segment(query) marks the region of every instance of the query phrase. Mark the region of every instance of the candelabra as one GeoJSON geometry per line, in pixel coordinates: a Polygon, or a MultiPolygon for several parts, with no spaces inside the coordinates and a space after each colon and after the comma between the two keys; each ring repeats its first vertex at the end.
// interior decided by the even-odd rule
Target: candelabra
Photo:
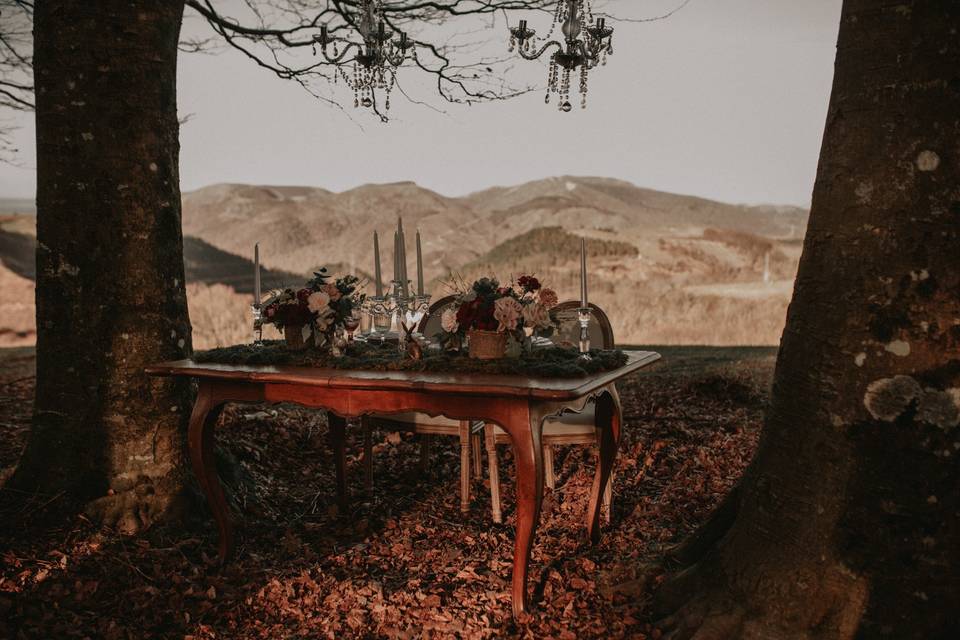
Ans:
{"type": "Polygon", "coordinates": [[[366,311],[371,317],[371,332],[366,336],[366,340],[383,342],[397,340],[401,351],[405,348],[406,332],[402,330],[402,324],[408,327],[417,326],[428,313],[431,296],[426,294],[421,295],[410,293],[409,284],[406,288],[401,281],[393,280],[392,289],[387,295],[367,297],[366,311]]]}
{"type": "Polygon", "coordinates": [[[599,64],[605,65],[607,56],[613,54],[612,41],[613,28],[606,26],[604,17],[594,21],[590,0],[562,0],[558,2],[553,24],[546,38],[547,42],[537,49],[536,31],[528,29],[526,20],[519,20],[519,26],[511,28],[509,51],[516,49],[520,56],[528,60],[539,59],[548,49],[555,48],[550,61],[545,102],[549,104],[552,93],[558,94],[558,109],[568,113],[573,109],[569,100],[572,72],[579,68],[579,90],[582,108],[586,108],[589,71],[599,64]],[[559,25],[563,36],[562,40],[549,40],[559,25]]]}
{"type": "Polygon", "coordinates": [[[385,90],[385,111],[390,109],[390,94],[395,84],[397,68],[405,62],[409,49],[412,60],[416,60],[415,43],[407,39],[407,34],[400,32],[397,39],[392,40],[393,32],[387,29],[382,16],[382,0],[361,0],[359,22],[357,26],[362,42],[353,42],[345,38],[334,37],[329,33],[327,25],[321,25],[321,33],[314,37],[314,54],[318,53],[315,45],[320,44],[320,52],[326,61],[337,66],[334,78],[335,83],[339,75],[354,92],[354,107],[373,107],[375,103],[375,89],[385,90]],[[356,49],[351,73],[346,72],[341,64],[347,60],[348,54],[352,49],[356,49]]]}

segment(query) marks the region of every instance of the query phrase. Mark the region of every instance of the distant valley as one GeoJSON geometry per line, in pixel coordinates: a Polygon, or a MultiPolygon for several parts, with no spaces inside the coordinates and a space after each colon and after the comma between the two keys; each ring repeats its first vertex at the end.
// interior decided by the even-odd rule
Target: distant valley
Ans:
{"type": "MultiPolygon", "coordinates": [[[[215,185],[183,194],[184,251],[195,346],[200,348],[249,339],[246,322],[252,288],[252,246],[259,241],[267,286],[293,285],[322,264],[336,272],[351,271],[369,277],[373,269],[373,230],[380,231],[384,277],[392,275],[392,232],[401,216],[408,231],[409,270],[413,274],[413,232],[419,228],[423,237],[424,266],[430,290],[439,297],[451,272],[469,278],[492,273],[503,279],[530,271],[558,290],[562,300],[577,295],[579,237],[588,238],[592,300],[608,310],[619,342],[657,344],[775,344],[779,339],[807,220],[807,211],[796,207],[741,206],[640,188],[623,181],[602,178],[560,177],[509,187],[496,187],[459,198],[446,197],[411,183],[368,185],[340,193],[309,187],[215,185]]],[[[30,344],[33,340],[33,216],[28,212],[0,216],[0,289],[3,293],[0,344],[30,344]]]]}

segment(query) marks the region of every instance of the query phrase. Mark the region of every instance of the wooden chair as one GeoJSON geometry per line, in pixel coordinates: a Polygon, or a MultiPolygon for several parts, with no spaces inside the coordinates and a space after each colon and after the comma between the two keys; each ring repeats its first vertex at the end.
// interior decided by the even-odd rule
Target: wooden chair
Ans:
{"type": "MultiPolygon", "coordinates": [[[[550,418],[544,423],[542,436],[545,477],[545,485],[554,490],[556,484],[553,453],[553,446],[570,445],[598,445],[600,435],[595,426],[595,405],[591,404],[580,414],[565,414],[559,417],[550,418]]],[[[492,513],[495,523],[503,522],[500,500],[499,471],[496,446],[500,444],[511,444],[510,436],[501,427],[491,424],[484,424],[485,447],[488,457],[492,513]]],[[[551,316],[559,322],[559,329],[552,338],[553,343],[577,347],[579,343],[579,327],[577,313],[580,301],[566,301],[551,309],[551,316]]],[[[598,306],[591,304],[592,318],[589,331],[592,346],[608,349],[614,347],[613,331],[607,316],[598,306]]],[[[610,522],[611,514],[613,473],[604,489],[603,500],[606,523],[610,522]]]]}
{"type": "MultiPolygon", "coordinates": [[[[372,490],[374,480],[372,452],[372,430],[374,426],[392,430],[411,431],[419,435],[421,448],[420,469],[425,472],[428,468],[431,439],[435,436],[457,437],[460,443],[461,453],[460,485],[461,511],[466,513],[469,508],[471,481],[471,466],[475,478],[482,477],[481,436],[482,424],[453,420],[440,416],[434,417],[421,413],[410,412],[399,414],[370,416],[362,420],[364,440],[365,482],[368,492],[372,490]]],[[[452,295],[438,300],[431,305],[427,316],[423,318],[418,329],[423,336],[431,337],[441,331],[441,316],[444,310],[456,304],[456,297],[452,295]]]]}

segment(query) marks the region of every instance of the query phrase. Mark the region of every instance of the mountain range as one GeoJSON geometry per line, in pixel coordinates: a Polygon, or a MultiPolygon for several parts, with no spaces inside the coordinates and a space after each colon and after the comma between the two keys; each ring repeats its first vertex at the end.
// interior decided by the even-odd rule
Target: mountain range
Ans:
{"type": "MultiPolygon", "coordinates": [[[[413,236],[421,230],[427,288],[439,298],[452,273],[469,278],[493,273],[503,279],[531,271],[559,291],[562,299],[575,296],[578,289],[579,238],[587,238],[592,298],[611,314],[618,339],[625,342],[684,342],[723,344],[769,343],[778,341],[807,219],[807,210],[795,207],[735,205],[641,188],[624,181],[605,178],[562,176],[509,187],[495,187],[461,197],[444,196],[410,182],[366,185],[338,193],[314,187],[219,184],[183,194],[184,254],[196,346],[200,347],[245,339],[254,243],[260,243],[265,287],[295,284],[322,265],[336,273],[350,271],[369,278],[373,271],[373,231],[379,231],[384,279],[392,277],[393,232],[400,217],[406,230],[409,274],[415,274],[413,236]]],[[[0,287],[5,295],[2,306],[17,305],[21,326],[26,308],[32,314],[32,300],[23,299],[33,277],[33,215],[21,214],[0,217],[0,287]]],[[[21,343],[32,340],[32,327],[0,327],[0,342],[21,343]]]]}

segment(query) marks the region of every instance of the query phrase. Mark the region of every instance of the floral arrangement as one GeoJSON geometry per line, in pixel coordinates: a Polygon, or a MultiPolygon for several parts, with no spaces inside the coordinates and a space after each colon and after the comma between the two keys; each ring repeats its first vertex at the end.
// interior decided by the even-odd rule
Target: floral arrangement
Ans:
{"type": "Polygon", "coordinates": [[[481,278],[468,287],[463,283],[454,287],[457,292],[458,304],[444,311],[441,318],[442,332],[440,336],[441,343],[448,349],[458,348],[467,332],[474,330],[503,333],[511,336],[522,345],[529,346],[531,336],[549,336],[555,329],[548,310],[559,302],[554,290],[543,288],[536,276],[524,275],[508,285],[503,287],[496,278],[481,278]]]}
{"type": "Polygon", "coordinates": [[[302,289],[287,288],[276,292],[263,303],[263,323],[275,325],[280,331],[300,329],[303,342],[308,343],[312,340],[315,346],[328,346],[333,344],[333,337],[337,329],[344,326],[348,320],[363,303],[366,295],[358,292],[359,278],[353,275],[346,275],[331,281],[326,269],[322,267],[302,289]]]}

